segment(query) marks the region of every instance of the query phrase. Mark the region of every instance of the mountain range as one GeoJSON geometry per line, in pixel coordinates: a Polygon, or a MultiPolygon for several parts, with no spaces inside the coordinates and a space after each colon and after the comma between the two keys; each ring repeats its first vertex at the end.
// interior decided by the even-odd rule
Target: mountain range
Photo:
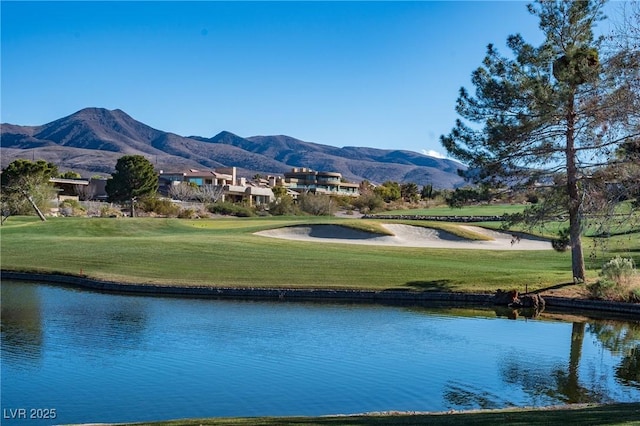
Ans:
{"type": "Polygon", "coordinates": [[[175,171],[236,166],[239,176],[251,177],[255,175],[281,175],[295,167],[305,167],[320,171],[340,172],[347,181],[356,182],[367,180],[375,184],[393,180],[400,183],[412,182],[422,185],[430,184],[439,189],[458,187],[464,183],[457,171],[465,166],[452,160],[437,158],[406,150],[379,149],[363,147],[338,147],[302,141],[285,135],[241,137],[225,130],[210,138],[199,136],[183,136],[158,130],[137,121],[120,109],[86,108],[73,114],[39,126],[26,126],[4,123],[0,126],[0,144],[1,164],[3,168],[18,157],[33,160],[43,159],[57,165],[61,171],[72,170],[86,176],[111,174],[119,157],[129,154],[140,154],[152,161],[158,170],[175,171]]]}

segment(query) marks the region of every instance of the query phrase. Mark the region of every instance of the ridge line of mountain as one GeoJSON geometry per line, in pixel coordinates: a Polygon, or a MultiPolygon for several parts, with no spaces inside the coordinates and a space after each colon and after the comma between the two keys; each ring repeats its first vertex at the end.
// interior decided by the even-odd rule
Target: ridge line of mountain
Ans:
{"type": "Polygon", "coordinates": [[[34,126],[24,126],[7,123],[0,124],[0,147],[2,168],[17,158],[42,159],[56,163],[61,170],[73,170],[83,174],[110,174],[118,158],[127,154],[138,154],[146,156],[160,169],[173,171],[194,168],[237,167],[239,175],[249,177],[259,174],[282,174],[294,167],[306,167],[314,170],[340,172],[347,181],[357,182],[365,180],[375,183],[394,181],[401,183],[412,182],[422,185],[430,184],[439,189],[449,189],[464,185],[464,180],[458,175],[458,169],[466,169],[463,165],[452,160],[433,157],[411,151],[350,146],[338,147],[299,140],[286,135],[242,137],[225,130],[209,138],[200,136],[184,136],[156,129],[136,120],[120,109],[109,110],[104,108],[90,107],[48,123],[34,126]]]}

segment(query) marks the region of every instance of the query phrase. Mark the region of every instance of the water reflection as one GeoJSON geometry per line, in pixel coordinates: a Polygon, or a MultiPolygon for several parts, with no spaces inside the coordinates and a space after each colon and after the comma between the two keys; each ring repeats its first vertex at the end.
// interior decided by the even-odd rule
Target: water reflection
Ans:
{"type": "Polygon", "coordinates": [[[456,409],[456,410],[477,408],[486,409],[494,409],[514,406],[514,404],[503,396],[492,393],[480,388],[466,385],[460,382],[450,382],[445,389],[443,396],[447,402],[450,409],[456,409]]]}
{"type": "MultiPolygon", "coordinates": [[[[498,374],[507,386],[515,386],[530,396],[534,405],[589,403],[610,403],[616,400],[611,394],[608,383],[612,378],[607,376],[612,374],[619,383],[636,388],[640,388],[640,323],[593,319],[588,322],[578,321],[571,322],[571,333],[568,340],[569,344],[568,361],[559,360],[550,364],[530,362],[535,359],[535,354],[518,353],[511,350],[503,355],[498,374]],[[621,356],[619,364],[615,366],[613,371],[601,371],[596,373],[593,364],[582,362],[583,347],[585,346],[585,333],[601,344],[601,348],[608,350],[612,356],[621,356]]],[[[450,409],[494,408],[518,405],[503,394],[493,393],[462,380],[449,380],[442,395],[450,409]]],[[[543,312],[529,309],[513,309],[505,307],[493,307],[496,317],[513,320],[524,319],[544,319],[543,312]]],[[[517,347],[523,340],[532,337],[525,335],[510,335],[503,338],[512,342],[517,347]]],[[[452,313],[465,316],[465,309],[459,309],[452,313]]],[[[553,352],[552,348],[543,344],[539,349],[553,352]]],[[[551,315],[557,319],[559,315],[551,315]]]]}
{"type": "Polygon", "coordinates": [[[640,388],[640,323],[625,323],[609,321],[602,321],[589,324],[589,331],[595,335],[602,345],[614,354],[624,356],[615,371],[616,377],[622,381],[626,385],[640,388]]]}
{"type": "Polygon", "coordinates": [[[551,373],[555,379],[556,389],[549,389],[549,394],[553,396],[557,395],[560,400],[566,403],[611,402],[607,400],[606,391],[597,387],[597,383],[592,383],[588,386],[582,385],[580,379],[580,367],[586,324],[581,322],[574,322],[572,326],[569,364],[567,369],[557,369],[551,373]]]}
{"type": "Polygon", "coordinates": [[[0,291],[1,303],[0,313],[1,317],[1,336],[2,342],[1,349],[3,362],[27,364],[42,357],[43,334],[39,294],[36,286],[2,286],[0,291]]]}
{"type": "Polygon", "coordinates": [[[544,313],[532,319],[509,313],[501,310],[446,307],[403,307],[339,304],[233,301],[112,295],[36,284],[2,282],[2,408],[28,406],[58,408],[60,423],[113,423],[187,417],[289,415],[315,415],[389,410],[424,411],[542,405],[577,402],[640,401],[640,325],[630,322],[594,320],[582,317],[566,323],[544,313]]]}
{"type": "Polygon", "coordinates": [[[493,308],[495,312],[497,317],[501,318],[505,318],[513,320],[516,320],[520,318],[529,319],[533,319],[538,318],[544,311],[544,309],[522,308],[516,309],[508,307],[497,306],[493,308]]]}
{"type": "Polygon", "coordinates": [[[567,362],[560,362],[547,367],[534,363],[523,365],[512,362],[508,359],[500,372],[505,382],[518,385],[526,392],[532,395],[535,399],[547,404],[556,401],[567,404],[580,403],[600,403],[613,402],[608,395],[602,376],[581,378],[581,371],[589,370],[589,368],[581,368],[581,362],[585,333],[586,324],[582,322],[573,322],[571,328],[569,358],[567,362]]]}
{"type": "Polygon", "coordinates": [[[96,297],[101,296],[93,293],[69,289],[65,289],[66,293],[74,297],[64,297],[64,293],[53,292],[48,295],[51,299],[46,308],[47,327],[51,335],[55,335],[56,345],[61,347],[70,346],[78,347],[80,353],[86,352],[91,354],[95,352],[108,353],[135,350],[141,346],[147,323],[146,316],[146,305],[141,298],[114,295],[110,296],[96,297]]]}
{"type": "Polygon", "coordinates": [[[640,388],[640,346],[637,345],[629,350],[622,360],[619,366],[616,367],[615,373],[617,378],[624,384],[628,386],[632,386],[636,388],[640,388]]]}

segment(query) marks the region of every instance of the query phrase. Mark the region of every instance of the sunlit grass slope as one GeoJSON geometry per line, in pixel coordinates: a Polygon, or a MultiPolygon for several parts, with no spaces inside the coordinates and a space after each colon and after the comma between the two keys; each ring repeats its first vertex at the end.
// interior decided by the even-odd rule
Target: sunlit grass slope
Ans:
{"type": "MultiPolygon", "coordinates": [[[[375,230],[380,228],[379,222],[348,219],[306,218],[260,218],[193,220],[147,218],[54,218],[42,223],[33,218],[10,218],[0,230],[2,268],[12,270],[82,274],[95,278],[128,282],[167,284],[254,287],[291,287],[434,290],[488,292],[498,288],[535,289],[571,280],[570,254],[551,251],[503,251],[434,249],[354,245],[281,240],[253,235],[259,230],[305,223],[330,223],[375,230]]],[[[640,250],[639,244],[625,244],[625,250],[640,250]]],[[[591,262],[599,268],[601,260],[591,262]]]]}
{"type": "Polygon", "coordinates": [[[387,211],[379,213],[379,215],[418,215],[441,216],[500,216],[507,214],[520,213],[525,209],[525,205],[517,204],[485,204],[474,206],[466,206],[463,208],[453,208],[446,206],[440,206],[428,208],[387,211]]]}

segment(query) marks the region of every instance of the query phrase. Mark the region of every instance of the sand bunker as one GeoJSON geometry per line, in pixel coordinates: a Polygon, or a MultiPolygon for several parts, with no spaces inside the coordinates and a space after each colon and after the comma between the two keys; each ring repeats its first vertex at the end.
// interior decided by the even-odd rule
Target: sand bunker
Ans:
{"type": "Polygon", "coordinates": [[[268,237],[302,241],[306,241],[394,246],[436,248],[481,249],[490,250],[548,250],[552,249],[550,241],[521,234],[514,234],[494,231],[475,226],[465,225],[461,227],[490,237],[491,241],[474,241],[462,238],[447,232],[435,229],[401,224],[386,224],[382,225],[393,233],[393,236],[383,236],[338,225],[310,225],[286,227],[257,232],[256,235],[268,237]]]}

